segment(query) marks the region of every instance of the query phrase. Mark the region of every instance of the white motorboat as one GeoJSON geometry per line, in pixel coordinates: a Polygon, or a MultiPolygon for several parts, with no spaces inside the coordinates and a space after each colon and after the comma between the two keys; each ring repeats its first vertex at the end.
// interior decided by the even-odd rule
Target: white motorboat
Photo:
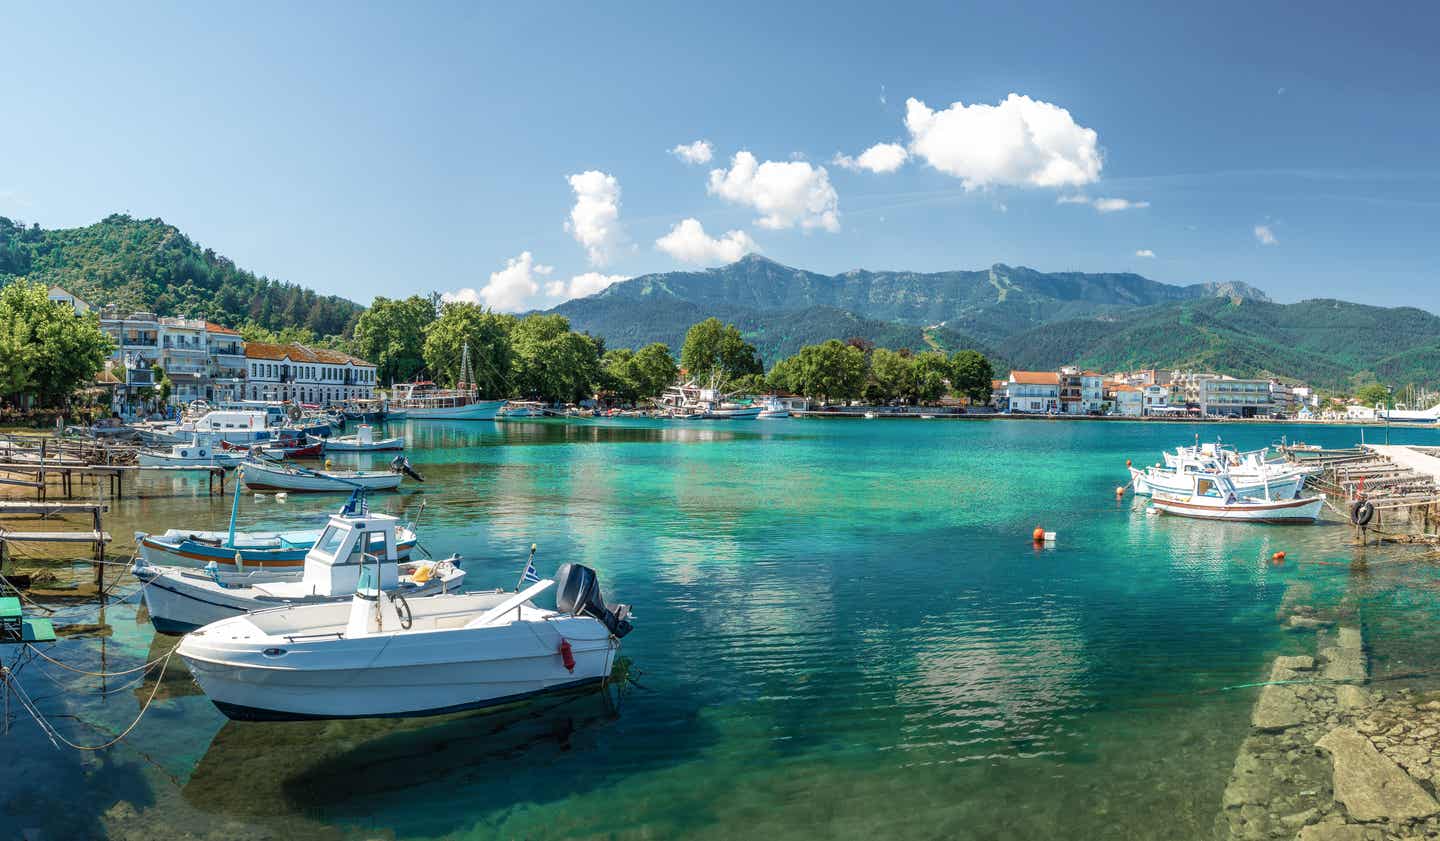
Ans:
{"type": "Polygon", "coordinates": [[[323,449],[327,452],[368,452],[394,450],[402,450],[404,446],[404,438],[398,437],[375,439],[373,426],[362,424],[357,428],[356,435],[350,436],[331,437],[325,440],[323,449]]]}
{"type": "Polygon", "coordinates": [[[422,482],[424,478],[414,471],[402,457],[392,464],[392,469],[387,471],[331,470],[311,470],[293,465],[247,461],[241,467],[240,478],[251,491],[315,492],[349,493],[359,488],[369,491],[385,491],[398,489],[405,474],[422,482]]]}
{"type": "Polygon", "coordinates": [[[544,579],[517,593],[499,591],[431,596],[412,600],[374,586],[368,564],[355,596],[347,602],[286,606],[222,620],[186,635],[177,648],[197,682],[223,714],[239,720],[277,720],[423,716],[497,705],[543,693],[608,679],[622,639],[631,629],[627,606],[605,607],[594,571],[574,563],[559,568],[555,611],[537,607],[531,600],[556,583],[544,579]]]}
{"type": "MultiPolygon", "coordinates": [[[[1169,470],[1153,467],[1142,470],[1130,466],[1133,491],[1139,495],[1150,495],[1155,492],[1178,494],[1188,493],[1192,486],[1191,475],[1215,475],[1214,471],[1191,469],[1185,472],[1169,470]]],[[[1260,478],[1225,472],[1238,496],[1254,498],[1294,499],[1304,487],[1305,475],[1292,473],[1274,479],[1260,478]]]]}
{"type": "Polygon", "coordinates": [[[411,598],[455,591],[463,581],[465,573],[458,565],[458,555],[439,561],[420,560],[406,563],[400,560],[400,545],[406,534],[396,517],[370,513],[363,506],[330,516],[327,526],[305,556],[299,577],[287,569],[263,568],[246,570],[242,561],[234,572],[222,571],[213,562],[208,569],[155,565],[140,557],[131,571],[142,583],[142,592],[153,626],[162,633],[179,634],[227,618],[270,607],[347,601],[356,593],[362,567],[378,568],[382,588],[393,590],[411,598]]]}
{"type": "Polygon", "coordinates": [[[137,463],[142,466],[211,466],[232,467],[241,463],[247,458],[247,453],[242,451],[227,451],[203,442],[197,434],[189,443],[171,445],[168,452],[157,450],[139,450],[136,455],[137,463]]]}
{"type": "Polygon", "coordinates": [[[1222,475],[1204,476],[1190,473],[1191,487],[1187,493],[1154,492],[1150,503],[1157,511],[1194,518],[1246,522],[1279,523],[1310,523],[1318,519],[1325,500],[1324,495],[1284,500],[1246,498],[1237,494],[1230,480],[1222,475]]]}

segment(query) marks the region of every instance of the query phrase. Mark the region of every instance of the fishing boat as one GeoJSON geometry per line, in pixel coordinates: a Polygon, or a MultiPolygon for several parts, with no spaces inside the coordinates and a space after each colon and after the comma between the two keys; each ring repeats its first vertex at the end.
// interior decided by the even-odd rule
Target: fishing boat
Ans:
{"type": "Polygon", "coordinates": [[[142,466],[208,466],[233,467],[244,461],[249,455],[244,452],[233,452],[222,450],[202,441],[197,435],[189,444],[172,444],[168,451],[150,450],[139,450],[136,455],[137,463],[142,466]]]}
{"type": "MultiPolygon", "coordinates": [[[[306,555],[320,537],[321,528],[280,531],[237,531],[242,482],[236,482],[228,531],[215,531],[188,529],[169,529],[162,533],[134,532],[138,560],[152,566],[216,566],[223,572],[263,571],[299,578],[306,555]]],[[[397,557],[402,560],[408,559],[416,543],[415,523],[397,526],[397,557]]],[[[359,504],[359,496],[354,491],[341,512],[352,510],[359,504]]]]}
{"type": "Polygon", "coordinates": [[[661,416],[677,420],[749,420],[759,418],[764,406],[746,401],[733,401],[720,389],[718,377],[712,378],[710,387],[700,387],[696,380],[690,379],[671,386],[664,391],[658,401],[661,416]]]}
{"type": "Polygon", "coordinates": [[[315,439],[302,442],[290,438],[282,439],[273,444],[245,446],[221,441],[221,448],[228,451],[258,453],[267,458],[278,460],[288,458],[317,458],[322,455],[325,447],[325,439],[315,439]]]}
{"type": "Polygon", "coordinates": [[[400,450],[404,449],[404,438],[398,437],[375,439],[373,426],[362,424],[357,429],[356,435],[350,436],[333,437],[325,441],[323,446],[326,452],[366,452],[400,450]]]}
{"type": "Polygon", "coordinates": [[[330,516],[324,530],[304,556],[299,576],[286,569],[265,568],[222,571],[213,562],[208,569],[154,565],[141,556],[131,571],[142,583],[142,593],[153,626],[162,633],[179,634],[220,620],[271,607],[347,601],[354,595],[362,568],[373,558],[382,587],[413,598],[455,591],[463,581],[465,573],[458,565],[459,557],[402,562],[400,549],[407,532],[396,517],[370,513],[362,504],[330,516]]]}
{"type": "Polygon", "coordinates": [[[356,421],[364,423],[381,423],[387,421],[388,413],[386,403],[380,399],[370,398],[355,398],[344,402],[342,411],[346,421],[356,421]]]}
{"type": "Polygon", "coordinates": [[[466,343],[462,349],[461,372],[454,389],[440,389],[431,381],[419,381],[392,386],[393,395],[388,404],[390,409],[403,411],[407,420],[494,420],[507,400],[480,400],[476,383],[469,359],[469,349],[466,343]]]}
{"type": "MultiPolygon", "coordinates": [[[[426,716],[491,706],[608,679],[623,638],[631,629],[628,606],[606,607],[594,570],[578,564],[562,564],[554,580],[542,579],[518,592],[500,591],[439,595],[410,600],[400,591],[384,590],[368,559],[355,595],[348,602],[296,605],[259,611],[213,623],[185,636],[177,650],[199,685],[223,714],[238,720],[280,720],[426,716]],[[554,610],[537,607],[532,601],[559,581],[554,610]]],[[[347,555],[352,547],[342,542],[336,555],[347,555]]]]}
{"type": "Polygon", "coordinates": [[[1294,499],[1304,487],[1305,476],[1296,472],[1271,480],[1261,477],[1238,475],[1229,471],[1190,469],[1186,471],[1165,470],[1157,467],[1151,467],[1144,470],[1129,467],[1134,492],[1139,495],[1150,495],[1155,492],[1183,494],[1189,491],[1192,486],[1191,475],[1214,475],[1222,473],[1228,477],[1238,496],[1254,498],[1294,499]]]}
{"type": "Polygon", "coordinates": [[[391,469],[382,471],[336,470],[312,470],[293,465],[285,465],[251,460],[244,463],[239,477],[248,489],[255,491],[318,492],[348,493],[358,488],[373,491],[397,490],[406,474],[422,482],[422,478],[402,457],[392,463],[391,469]]]}
{"type": "Polygon", "coordinates": [[[517,401],[513,400],[507,402],[497,415],[497,419],[506,420],[528,419],[546,416],[546,405],[538,401],[517,401]]]}
{"type": "Polygon", "coordinates": [[[1227,476],[1190,474],[1191,485],[1186,493],[1154,492],[1150,503],[1156,511],[1194,518],[1243,522],[1278,523],[1312,523],[1318,518],[1325,500],[1323,495],[1285,500],[1257,499],[1240,496],[1227,476]]]}

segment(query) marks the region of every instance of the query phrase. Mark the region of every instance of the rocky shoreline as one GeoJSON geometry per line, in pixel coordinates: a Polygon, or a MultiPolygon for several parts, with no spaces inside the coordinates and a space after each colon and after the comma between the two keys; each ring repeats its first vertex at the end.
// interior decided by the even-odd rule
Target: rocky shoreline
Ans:
{"type": "Polygon", "coordinates": [[[1307,605],[1309,587],[1297,582],[1286,595],[1278,619],[1290,629],[1314,636],[1314,656],[1278,656],[1252,710],[1251,731],[1241,746],[1216,821],[1215,837],[1221,841],[1292,839],[1299,841],[1405,841],[1440,838],[1440,696],[1421,695],[1405,688],[1386,692],[1367,685],[1368,668],[1360,622],[1346,603],[1323,615],[1307,605]]]}

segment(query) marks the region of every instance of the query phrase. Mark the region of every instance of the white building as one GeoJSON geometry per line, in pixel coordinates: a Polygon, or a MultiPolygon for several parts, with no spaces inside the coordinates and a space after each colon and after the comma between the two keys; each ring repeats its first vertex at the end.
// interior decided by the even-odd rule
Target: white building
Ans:
{"type": "Polygon", "coordinates": [[[1039,413],[1060,412],[1060,376],[1055,372],[1011,371],[1006,387],[1009,411],[1039,413]]]}
{"type": "Polygon", "coordinates": [[[1081,375],[1081,406],[1083,411],[1088,414],[1101,412],[1105,400],[1104,393],[1104,378],[1101,373],[1090,371],[1083,371],[1081,375]]]}
{"type": "Polygon", "coordinates": [[[1221,378],[1200,380],[1200,408],[1204,415],[1248,418],[1265,416],[1278,409],[1272,398],[1271,389],[1272,381],[1268,379],[1242,379],[1221,378]]]}
{"type": "Polygon", "coordinates": [[[337,351],[318,349],[296,344],[288,345],[248,342],[245,346],[247,400],[288,400],[323,405],[374,397],[376,368],[373,364],[337,351]]]}
{"type": "Polygon", "coordinates": [[[1141,417],[1143,413],[1143,406],[1140,386],[1125,384],[1113,385],[1114,413],[1128,417],[1141,417]]]}

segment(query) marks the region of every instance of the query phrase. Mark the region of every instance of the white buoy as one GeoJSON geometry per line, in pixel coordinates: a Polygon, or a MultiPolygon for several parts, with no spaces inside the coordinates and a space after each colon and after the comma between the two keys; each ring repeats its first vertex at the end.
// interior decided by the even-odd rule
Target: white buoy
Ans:
{"type": "Polygon", "coordinates": [[[288,494],[284,492],[280,492],[275,494],[276,501],[283,502],[288,499],[288,494]]]}
{"type": "Polygon", "coordinates": [[[264,495],[260,493],[255,493],[254,498],[257,501],[264,501],[264,495]]]}
{"type": "Polygon", "coordinates": [[[1056,532],[1050,531],[1045,531],[1044,534],[1044,541],[1048,543],[1053,543],[1056,539],[1056,532]]]}

